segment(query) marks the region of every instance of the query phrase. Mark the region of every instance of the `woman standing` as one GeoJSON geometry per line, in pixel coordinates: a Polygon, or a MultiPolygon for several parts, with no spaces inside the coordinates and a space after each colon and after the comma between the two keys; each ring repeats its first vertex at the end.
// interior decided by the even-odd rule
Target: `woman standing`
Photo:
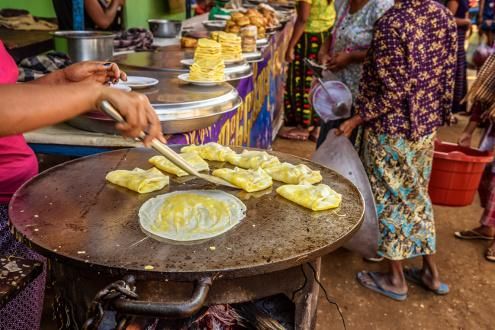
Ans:
{"type": "Polygon", "coordinates": [[[465,45],[466,36],[471,26],[471,22],[468,16],[469,5],[467,0],[449,0],[446,5],[449,10],[453,13],[456,21],[457,29],[458,50],[457,55],[457,62],[455,82],[454,101],[453,99],[452,114],[466,112],[466,103],[461,103],[467,92],[467,67],[465,45]]]}
{"type": "MultiPolygon", "coordinates": [[[[387,10],[393,6],[394,0],[345,0],[337,8],[337,16],[336,23],[331,34],[325,41],[320,50],[318,57],[321,64],[326,65],[327,69],[334,74],[336,78],[348,86],[355,100],[359,89],[359,83],[362,71],[362,64],[372,40],[374,24],[387,10]]],[[[321,123],[321,131],[318,140],[317,146],[321,145],[325,140],[330,129],[337,128],[344,120],[330,121],[326,123],[321,123]]]]}
{"type": "Polygon", "coordinates": [[[286,61],[290,63],[288,70],[284,99],[285,115],[285,126],[281,131],[279,135],[284,138],[300,140],[307,140],[312,130],[314,131],[313,136],[316,140],[319,123],[319,119],[313,110],[309,102],[308,98],[312,80],[312,72],[305,67],[303,60],[306,58],[317,60],[317,55],[321,45],[326,38],[335,21],[335,9],[332,0],[297,0],[297,17],[292,37],[289,42],[286,54],[286,61]]]}
{"type": "MultiPolygon", "coordinates": [[[[16,65],[0,41],[0,116],[2,120],[0,124],[0,256],[12,255],[28,259],[43,261],[44,258],[17,241],[11,233],[8,224],[8,203],[14,192],[25,182],[38,173],[38,167],[36,157],[20,133],[61,122],[95,108],[101,100],[108,100],[115,105],[128,121],[128,125],[117,126],[124,135],[137,136],[140,130],[149,128],[152,135],[163,140],[159,122],[146,97],[135,93],[127,93],[102,85],[110,80],[125,78],[125,74],[121,73],[116,65],[111,63],[83,62],[52,73],[31,83],[16,84],[18,72],[16,65]]],[[[0,329],[38,329],[40,325],[46,275],[46,264],[43,273],[24,289],[12,300],[0,309],[0,329]]]]}
{"type": "Polygon", "coordinates": [[[446,123],[450,116],[454,85],[457,45],[457,34],[455,22],[445,7],[431,0],[396,0],[394,6],[377,22],[371,47],[364,63],[359,95],[356,99],[355,106],[357,114],[340,126],[338,133],[349,136],[358,125],[365,123],[362,156],[375,199],[380,233],[378,254],[389,260],[390,272],[384,273],[363,271],[357,274],[357,279],[364,287],[396,300],[406,300],[408,290],[405,278],[438,294],[448,294],[449,287],[440,281],[439,273],[432,255],[436,252],[436,239],[432,204],[428,194],[428,186],[431,169],[436,128],[446,123]],[[423,256],[423,269],[414,268],[403,270],[403,260],[423,256]]]}

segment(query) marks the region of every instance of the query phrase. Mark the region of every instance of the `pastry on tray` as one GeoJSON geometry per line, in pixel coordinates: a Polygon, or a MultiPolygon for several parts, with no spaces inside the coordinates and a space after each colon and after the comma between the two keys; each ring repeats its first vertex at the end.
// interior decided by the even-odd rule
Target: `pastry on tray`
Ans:
{"type": "MultiPolygon", "coordinates": [[[[162,156],[157,155],[147,160],[157,168],[168,173],[173,174],[179,177],[188,175],[188,173],[179,168],[166,158],[162,156]]],[[[201,158],[198,154],[192,152],[188,153],[183,153],[179,155],[191,166],[198,171],[208,171],[209,169],[208,163],[201,158]]]]}
{"type": "Polygon", "coordinates": [[[305,183],[310,184],[314,184],[322,181],[322,177],[319,171],[315,171],[303,164],[295,165],[286,162],[267,167],[264,168],[267,173],[275,180],[289,184],[301,184],[305,183]]]}
{"type": "Polygon", "coordinates": [[[272,179],[261,167],[256,170],[250,169],[248,170],[237,167],[233,169],[227,168],[223,168],[214,170],[212,174],[225,180],[231,183],[247,192],[254,192],[263,190],[271,187],[273,183],[272,179]]]}
{"type": "Polygon", "coordinates": [[[137,192],[142,194],[156,191],[162,189],[169,184],[169,177],[165,175],[159,170],[154,167],[148,170],[144,170],[136,167],[134,170],[116,170],[109,172],[106,176],[106,180],[114,184],[137,192]]]}
{"type": "Polygon", "coordinates": [[[198,154],[202,158],[206,160],[215,161],[219,161],[223,162],[227,161],[229,155],[235,155],[235,152],[227,146],[224,146],[214,142],[212,142],[202,145],[191,145],[183,147],[181,150],[182,153],[186,153],[193,152],[198,154]]]}
{"type": "Polygon", "coordinates": [[[343,197],[338,193],[331,189],[328,185],[322,184],[316,185],[304,184],[302,185],[284,185],[277,188],[276,192],[283,197],[297,204],[314,211],[319,211],[333,209],[339,207],[343,197]]]}
{"type": "Polygon", "coordinates": [[[232,165],[248,169],[252,169],[263,168],[281,163],[276,156],[271,155],[264,151],[245,150],[240,154],[233,154],[228,156],[227,161],[232,165]]]}

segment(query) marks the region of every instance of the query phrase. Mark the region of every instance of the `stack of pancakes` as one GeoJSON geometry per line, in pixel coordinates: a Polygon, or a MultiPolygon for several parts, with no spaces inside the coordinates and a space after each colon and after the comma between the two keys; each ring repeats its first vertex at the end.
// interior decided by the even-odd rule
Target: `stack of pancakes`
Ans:
{"type": "Polygon", "coordinates": [[[210,37],[214,40],[220,43],[222,49],[222,53],[224,60],[230,61],[234,61],[242,59],[242,55],[241,38],[235,34],[223,32],[219,31],[220,32],[213,32],[210,37]]]}
{"type": "Polygon", "coordinates": [[[224,72],[225,66],[220,43],[210,39],[203,38],[198,40],[198,45],[195,51],[194,58],[194,62],[190,69],[189,79],[193,81],[201,81],[216,82],[224,80],[224,72]]]}

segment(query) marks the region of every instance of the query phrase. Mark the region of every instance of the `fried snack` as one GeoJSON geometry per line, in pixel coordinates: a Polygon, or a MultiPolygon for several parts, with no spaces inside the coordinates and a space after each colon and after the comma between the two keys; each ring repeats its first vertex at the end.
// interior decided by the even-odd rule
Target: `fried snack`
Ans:
{"type": "Polygon", "coordinates": [[[214,40],[203,38],[198,41],[198,45],[195,51],[193,64],[190,68],[189,79],[195,81],[208,81],[215,82],[224,80],[224,71],[225,67],[220,44],[214,40]]]}
{"type": "Polygon", "coordinates": [[[242,27],[250,24],[250,19],[248,17],[244,16],[242,17],[241,17],[236,20],[235,21],[238,26],[242,27]]]}
{"type": "Polygon", "coordinates": [[[244,27],[241,29],[242,47],[242,51],[247,53],[251,52],[255,52],[257,48],[256,46],[257,30],[256,26],[249,25],[249,26],[244,27]]]}
{"type": "Polygon", "coordinates": [[[228,147],[224,146],[214,142],[212,142],[202,145],[191,145],[183,147],[181,150],[182,153],[187,153],[192,152],[196,153],[203,159],[213,161],[219,161],[223,162],[227,161],[228,157],[231,155],[235,155],[234,151],[228,147]]]}
{"type": "Polygon", "coordinates": [[[240,154],[232,154],[227,157],[227,160],[230,164],[244,168],[250,169],[254,169],[263,168],[275,165],[281,163],[276,156],[273,156],[264,151],[259,151],[245,150],[240,154]]]}
{"type": "MultiPolygon", "coordinates": [[[[147,160],[156,167],[161,170],[175,175],[179,177],[188,175],[188,173],[179,168],[166,158],[162,156],[157,155],[147,160]]],[[[183,159],[197,171],[208,171],[209,169],[208,163],[201,158],[198,154],[190,152],[192,153],[185,153],[179,154],[183,159]]]]}
{"type": "Polygon", "coordinates": [[[264,27],[257,27],[257,35],[259,39],[263,39],[266,38],[266,28],[264,27]]]}
{"type": "Polygon", "coordinates": [[[262,27],[266,26],[266,21],[263,17],[253,16],[251,17],[250,18],[250,24],[255,25],[257,27],[262,27]]]}
{"type": "Polygon", "coordinates": [[[303,164],[295,165],[285,162],[280,164],[275,165],[264,168],[267,173],[275,180],[283,182],[289,184],[314,184],[322,181],[322,177],[319,171],[313,171],[307,166],[303,164]]]}
{"type": "Polygon", "coordinates": [[[295,203],[314,211],[319,211],[331,209],[339,207],[342,201],[342,195],[334,191],[328,185],[320,184],[316,186],[307,184],[303,185],[283,185],[276,189],[276,192],[283,197],[295,203]]]}
{"type": "Polygon", "coordinates": [[[233,33],[239,33],[241,28],[239,26],[235,25],[236,26],[233,26],[227,29],[226,32],[233,33]]]}
{"type": "Polygon", "coordinates": [[[231,19],[235,21],[236,20],[242,17],[245,17],[243,16],[245,15],[240,12],[233,12],[231,15],[231,19]]]}
{"type": "Polygon", "coordinates": [[[184,48],[195,48],[197,45],[198,40],[193,38],[187,37],[182,37],[181,40],[181,47],[184,48]]]}
{"type": "Polygon", "coordinates": [[[255,170],[251,169],[247,170],[235,167],[237,168],[232,169],[228,168],[224,168],[218,169],[213,171],[212,175],[219,177],[231,183],[247,192],[254,192],[263,190],[272,186],[273,182],[271,177],[261,168],[255,170]]]}
{"type": "Polygon", "coordinates": [[[155,191],[163,188],[169,184],[169,177],[165,175],[160,171],[154,167],[148,170],[144,170],[136,167],[134,170],[117,170],[109,172],[106,176],[106,180],[114,184],[137,192],[141,194],[155,191]]]}

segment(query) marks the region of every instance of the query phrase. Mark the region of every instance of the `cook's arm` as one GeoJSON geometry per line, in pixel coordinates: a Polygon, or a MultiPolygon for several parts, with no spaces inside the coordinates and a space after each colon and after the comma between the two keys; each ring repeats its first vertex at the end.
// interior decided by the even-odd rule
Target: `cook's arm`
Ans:
{"type": "MultiPolygon", "coordinates": [[[[446,7],[450,10],[453,15],[455,15],[459,7],[459,0],[449,0],[446,5],[446,7]]],[[[470,26],[471,24],[471,22],[469,18],[461,18],[455,17],[456,25],[459,26],[470,26]]]]}
{"type": "Polygon", "coordinates": [[[107,100],[115,106],[126,120],[128,124],[119,124],[115,125],[123,135],[137,137],[142,130],[147,130],[149,134],[146,144],[150,142],[153,137],[164,141],[159,120],[145,95],[134,93],[129,93],[102,86],[95,82],[82,82],[78,83],[59,85],[40,85],[30,84],[0,85],[0,136],[7,136],[25,132],[45,126],[52,125],[97,108],[98,104],[103,100],[107,100]]]}

